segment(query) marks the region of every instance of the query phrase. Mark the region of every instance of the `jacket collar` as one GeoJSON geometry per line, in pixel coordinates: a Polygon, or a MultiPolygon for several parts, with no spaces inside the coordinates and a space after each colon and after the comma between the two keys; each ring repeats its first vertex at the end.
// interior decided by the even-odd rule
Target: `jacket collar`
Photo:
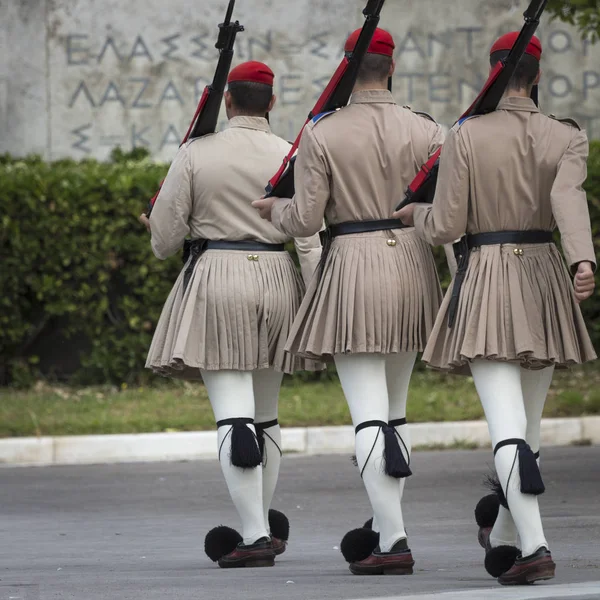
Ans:
{"type": "Polygon", "coordinates": [[[240,128],[249,129],[267,132],[271,132],[270,126],[266,118],[261,117],[241,116],[235,116],[230,119],[228,126],[230,128],[240,128]]]}
{"type": "Polygon", "coordinates": [[[503,98],[498,105],[497,110],[519,111],[535,113],[539,113],[540,111],[531,98],[515,96],[509,96],[503,98]]]}
{"type": "Polygon", "coordinates": [[[382,89],[377,89],[373,90],[366,90],[358,91],[352,94],[350,101],[351,104],[363,104],[376,103],[395,104],[395,101],[390,91],[382,89]]]}

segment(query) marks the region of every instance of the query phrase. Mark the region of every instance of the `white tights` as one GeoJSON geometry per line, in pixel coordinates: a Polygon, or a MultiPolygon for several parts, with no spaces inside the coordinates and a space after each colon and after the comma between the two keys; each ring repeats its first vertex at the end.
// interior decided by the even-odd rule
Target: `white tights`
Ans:
{"type": "MultiPolygon", "coordinates": [[[[417,353],[400,353],[387,355],[375,354],[347,354],[334,356],[337,370],[349,408],[354,426],[367,421],[376,420],[387,422],[405,417],[408,388],[417,353]]],[[[405,479],[395,479],[385,474],[382,464],[384,453],[384,438],[379,427],[367,427],[356,434],[356,457],[374,513],[374,528],[380,531],[380,548],[382,552],[389,552],[396,542],[406,537],[401,505],[405,479]]],[[[409,463],[411,446],[408,425],[395,427],[402,440],[400,447],[409,463]]]]}
{"type": "MultiPolygon", "coordinates": [[[[228,435],[231,427],[226,425],[218,429],[218,446],[220,450],[219,460],[232,499],[242,522],[242,535],[244,544],[251,544],[261,538],[269,535],[269,526],[268,513],[277,482],[281,459],[281,429],[277,424],[264,429],[264,451],[263,468],[243,469],[232,465],[229,458],[232,435],[228,435]]],[[[279,393],[283,374],[270,369],[257,371],[200,371],[208,393],[216,421],[234,418],[252,418],[256,424],[266,423],[277,419],[279,393]]],[[[254,431],[254,425],[247,425],[254,431]]]]}
{"type": "MultiPolygon", "coordinates": [[[[476,360],[471,365],[472,375],[486,416],[493,448],[501,441],[512,438],[525,439],[535,453],[539,451],[541,418],[547,394],[553,375],[553,367],[537,371],[522,369],[517,365],[492,361],[476,360]]],[[[501,545],[516,545],[518,531],[523,556],[529,556],[543,546],[548,547],[543,530],[537,497],[521,493],[515,446],[505,446],[499,449],[495,457],[496,470],[511,511],[501,507],[489,540],[493,547],[501,545]]]]}

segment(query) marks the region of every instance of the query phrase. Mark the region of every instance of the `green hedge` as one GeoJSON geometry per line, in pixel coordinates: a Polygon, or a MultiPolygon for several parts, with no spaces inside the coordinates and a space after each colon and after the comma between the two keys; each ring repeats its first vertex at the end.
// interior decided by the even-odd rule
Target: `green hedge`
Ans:
{"type": "Polygon", "coordinates": [[[161,263],[152,256],[147,233],[136,220],[167,169],[134,155],[115,153],[113,163],[102,163],[92,160],[76,162],[67,159],[47,164],[36,157],[15,161],[5,157],[0,162],[0,246],[2,254],[0,328],[0,352],[3,384],[13,380],[21,384],[42,360],[42,371],[62,378],[74,371],[71,365],[52,365],[52,354],[81,354],[77,374],[82,383],[101,381],[131,382],[142,372],[145,355],[164,300],[180,268],[179,257],[161,263]],[[43,342],[46,335],[51,337],[50,347],[43,342]]]}
{"type": "MultiPolygon", "coordinates": [[[[136,219],[166,171],[166,166],[153,164],[140,150],[126,155],[116,151],[111,162],[61,160],[48,164],[36,156],[20,160],[0,155],[0,384],[24,385],[41,373],[63,379],[70,378],[79,383],[134,383],[149,376],[143,368],[147,350],[164,301],[181,267],[179,255],[165,262],[153,258],[147,234],[136,219]]],[[[597,253],[600,258],[600,143],[593,143],[589,165],[588,188],[597,253]]],[[[597,348],[600,344],[600,295],[599,291],[583,306],[597,348]]],[[[435,251],[442,279],[447,285],[448,277],[443,252],[435,251]]]]}

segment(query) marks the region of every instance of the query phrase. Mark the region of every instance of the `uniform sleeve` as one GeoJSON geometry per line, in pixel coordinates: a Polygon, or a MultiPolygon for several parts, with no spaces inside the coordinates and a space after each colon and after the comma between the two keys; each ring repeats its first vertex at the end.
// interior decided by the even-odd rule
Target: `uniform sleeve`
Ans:
{"type": "Polygon", "coordinates": [[[165,179],[150,216],[152,250],[157,258],[163,260],[176,253],[182,246],[186,237],[190,231],[188,222],[192,208],[192,172],[188,149],[184,145],[179,151],[172,164],[165,179]]]}
{"type": "Polygon", "coordinates": [[[469,194],[469,171],[466,147],[459,131],[451,131],[444,146],[440,159],[438,179],[433,205],[427,204],[416,204],[414,214],[414,223],[418,235],[433,245],[447,244],[455,241],[465,233],[467,225],[469,194]]]}
{"type": "Polygon", "coordinates": [[[589,152],[589,144],[585,131],[577,131],[570,142],[558,165],[556,177],[551,192],[551,200],[553,213],[561,235],[562,246],[568,263],[574,273],[579,262],[588,261],[592,263],[595,269],[596,262],[586,193],[582,187],[587,177],[587,160],[589,152]]]}
{"type": "Polygon", "coordinates": [[[433,125],[429,141],[428,156],[430,157],[444,144],[445,136],[442,126],[436,123],[432,124],[433,125]]]}
{"type": "Polygon", "coordinates": [[[304,130],[301,140],[295,165],[295,195],[293,199],[279,199],[272,207],[272,223],[278,230],[291,237],[309,237],[319,232],[322,226],[325,210],[330,194],[330,174],[328,164],[322,148],[318,142],[312,128],[309,124],[304,130]]]}
{"type": "Polygon", "coordinates": [[[303,281],[307,287],[316,269],[321,257],[321,253],[322,249],[319,235],[317,234],[306,238],[295,238],[294,241],[300,265],[303,281]]]}

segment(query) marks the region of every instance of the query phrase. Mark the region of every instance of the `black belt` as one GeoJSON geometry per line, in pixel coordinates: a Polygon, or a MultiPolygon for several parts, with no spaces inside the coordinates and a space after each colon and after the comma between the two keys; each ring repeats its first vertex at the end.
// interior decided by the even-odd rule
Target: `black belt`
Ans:
{"type": "Polygon", "coordinates": [[[184,273],[184,292],[187,287],[197,261],[206,250],[229,250],[251,252],[281,252],[285,251],[285,244],[271,244],[248,240],[234,241],[197,239],[195,240],[186,240],[184,244],[183,263],[187,263],[191,255],[191,259],[184,273]]]}
{"type": "Polygon", "coordinates": [[[544,244],[553,242],[553,233],[549,231],[529,230],[531,231],[509,231],[487,232],[475,234],[468,234],[452,245],[457,262],[457,270],[454,281],[451,298],[448,309],[448,327],[452,327],[455,321],[460,293],[467,271],[470,252],[473,248],[489,245],[514,244],[544,244]]]}
{"type": "Polygon", "coordinates": [[[372,220],[347,222],[331,225],[325,230],[320,233],[322,248],[322,253],[319,268],[321,273],[330,249],[333,238],[344,235],[347,235],[404,228],[408,227],[398,219],[384,219],[382,220],[372,220]]]}
{"type": "Polygon", "coordinates": [[[405,228],[406,226],[398,219],[385,219],[383,220],[372,220],[340,223],[329,226],[328,229],[332,238],[343,235],[380,231],[405,228]]]}

